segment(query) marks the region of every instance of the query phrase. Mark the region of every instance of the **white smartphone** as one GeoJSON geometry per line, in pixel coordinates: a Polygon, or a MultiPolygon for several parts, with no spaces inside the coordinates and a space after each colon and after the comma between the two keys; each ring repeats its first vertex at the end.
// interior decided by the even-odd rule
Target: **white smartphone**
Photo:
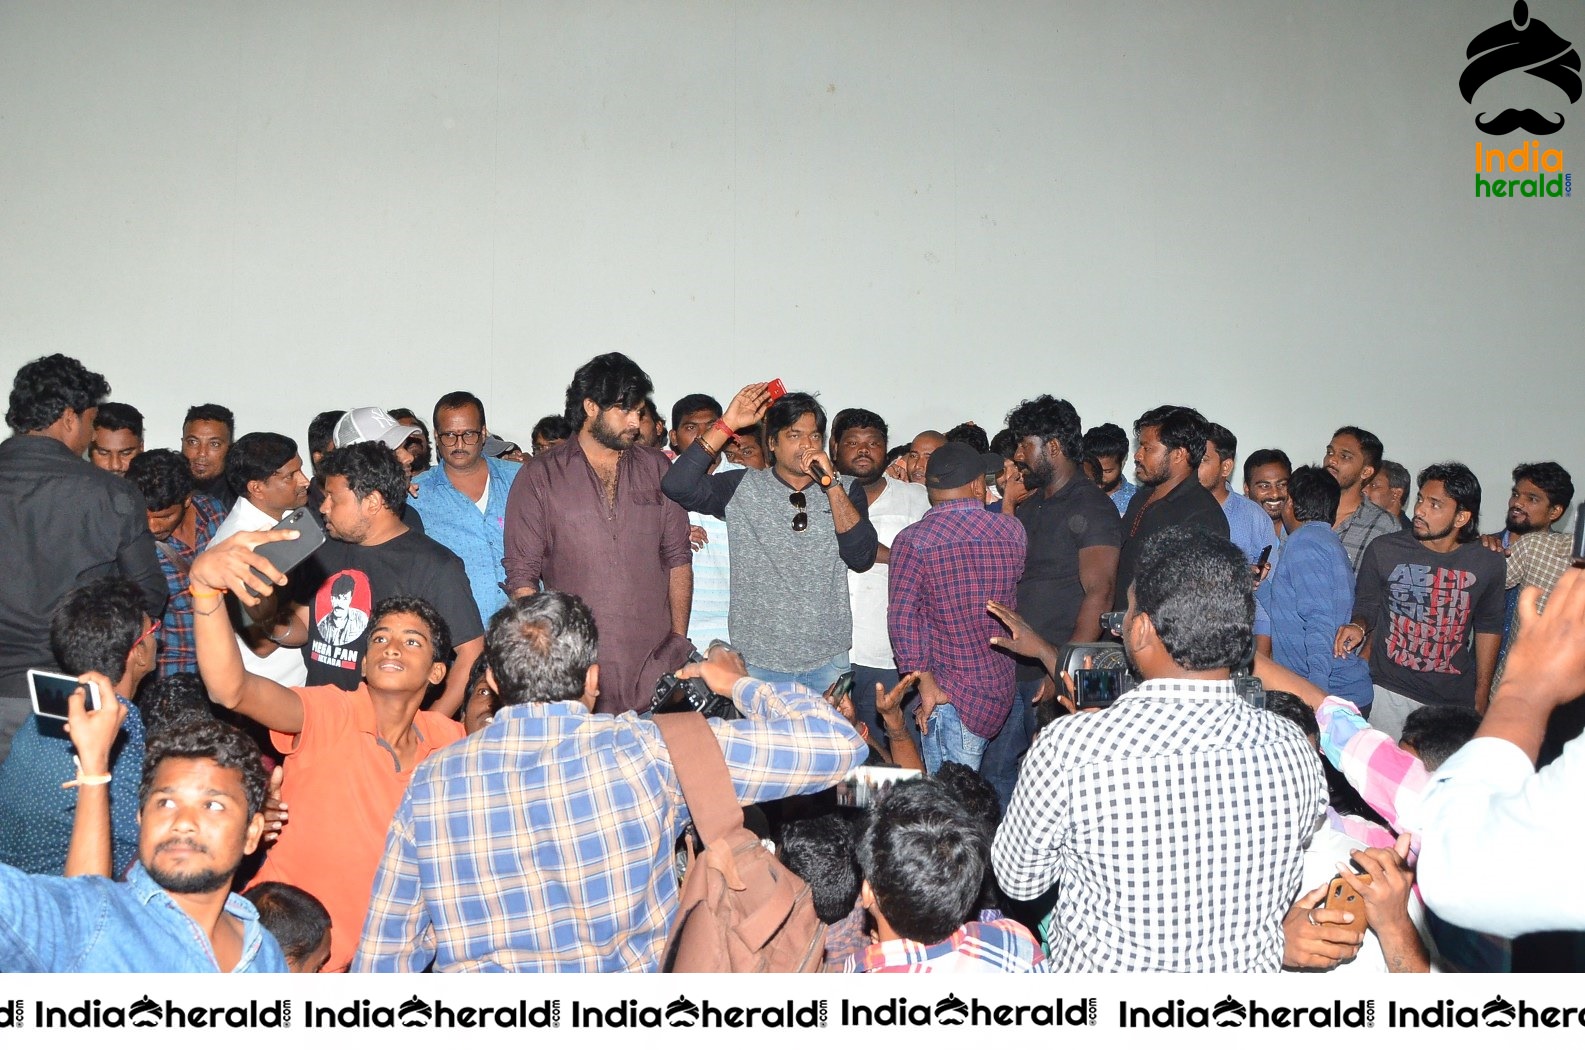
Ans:
{"type": "Polygon", "coordinates": [[[80,687],[85,688],[85,708],[90,711],[98,711],[102,705],[96,686],[92,683],[82,683],[70,675],[34,669],[29,669],[26,673],[34,712],[41,717],[54,719],[65,722],[69,715],[69,696],[80,687]]]}

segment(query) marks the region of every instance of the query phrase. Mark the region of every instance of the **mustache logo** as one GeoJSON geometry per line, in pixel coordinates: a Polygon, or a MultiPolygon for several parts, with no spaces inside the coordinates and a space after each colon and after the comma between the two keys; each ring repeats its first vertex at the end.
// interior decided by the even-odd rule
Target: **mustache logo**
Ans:
{"type": "MultiPolygon", "coordinates": [[[[1511,20],[1481,31],[1468,45],[1466,56],[1470,61],[1460,77],[1459,89],[1466,102],[1472,102],[1478,89],[1490,81],[1506,73],[1518,71],[1553,84],[1565,92],[1571,103],[1579,101],[1585,88],[1581,79],[1581,57],[1573,45],[1540,20],[1531,18],[1526,0],[1516,0],[1511,20]]],[[[1550,135],[1563,128],[1564,118],[1560,112],[1551,120],[1536,110],[1508,108],[1488,118],[1483,111],[1476,119],[1477,128],[1488,134],[1501,135],[1520,129],[1537,135],[1550,135]]]]}
{"type": "Polygon", "coordinates": [[[1485,112],[1478,115],[1475,122],[1479,130],[1494,135],[1504,135],[1516,130],[1522,130],[1538,135],[1549,135],[1561,129],[1565,122],[1563,115],[1557,112],[1554,120],[1550,120],[1536,110],[1528,109],[1506,109],[1487,119],[1485,112]]]}

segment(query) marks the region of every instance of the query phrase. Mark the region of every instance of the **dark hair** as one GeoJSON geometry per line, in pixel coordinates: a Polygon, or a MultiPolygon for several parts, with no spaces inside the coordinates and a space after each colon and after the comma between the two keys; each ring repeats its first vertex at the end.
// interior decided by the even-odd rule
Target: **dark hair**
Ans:
{"type": "Polygon", "coordinates": [[[77,359],[61,354],[55,354],[29,361],[16,372],[4,422],[14,430],[24,433],[47,429],[61,418],[69,408],[80,415],[103,401],[110,394],[110,386],[102,375],[88,370],[77,359]]]}
{"type": "Polygon", "coordinates": [[[812,413],[815,417],[816,431],[822,435],[826,434],[827,420],[825,412],[813,395],[803,392],[789,392],[773,404],[766,413],[761,426],[761,439],[768,455],[771,438],[794,425],[803,415],[812,413]]]}
{"type": "Polygon", "coordinates": [[[108,431],[127,430],[131,432],[141,441],[144,436],[144,417],[138,409],[126,403],[106,401],[99,404],[94,425],[96,429],[103,429],[108,431]]]}
{"type": "Polygon", "coordinates": [[[287,960],[292,963],[300,962],[320,945],[331,928],[331,917],[322,903],[310,893],[295,886],[277,881],[258,883],[242,895],[258,909],[260,924],[274,936],[287,960]]]}
{"type": "Polygon", "coordinates": [[[989,451],[1006,459],[1013,459],[1018,442],[1017,437],[1010,428],[1004,428],[993,437],[989,444],[989,451]]]}
{"type": "Polygon", "coordinates": [[[1280,464],[1291,476],[1292,468],[1291,461],[1284,451],[1277,449],[1259,449],[1252,453],[1245,459],[1243,467],[1243,476],[1245,485],[1249,484],[1254,471],[1262,467],[1273,464],[1280,464]]]}
{"type": "Polygon", "coordinates": [[[1201,414],[1194,409],[1180,406],[1164,405],[1144,414],[1135,421],[1134,428],[1136,436],[1145,428],[1150,427],[1157,429],[1158,439],[1168,450],[1183,449],[1188,457],[1188,464],[1191,470],[1197,469],[1203,459],[1209,424],[1201,414]]]}
{"type": "Polygon", "coordinates": [[[231,410],[223,406],[212,403],[198,405],[191,406],[184,417],[183,426],[196,421],[209,421],[222,423],[227,429],[228,439],[235,431],[234,416],[231,410]]]}
{"type": "Polygon", "coordinates": [[[905,443],[889,449],[886,454],[886,460],[888,465],[900,458],[907,455],[911,450],[911,443],[905,443]]]}
{"type": "Polygon", "coordinates": [[[1562,508],[1565,512],[1573,499],[1574,487],[1569,473],[1556,462],[1545,462],[1522,464],[1515,468],[1512,475],[1515,484],[1522,480],[1529,481],[1544,492],[1552,506],[1562,508]]]}
{"type": "Polygon", "coordinates": [[[498,705],[576,700],[583,695],[587,670],[596,663],[598,636],[595,620],[587,605],[575,595],[554,591],[546,591],[510,601],[493,615],[486,630],[484,652],[499,688],[498,705]]]}
{"type": "Polygon", "coordinates": [[[1265,692],[1266,710],[1293,723],[1309,739],[1319,738],[1319,729],[1317,717],[1314,711],[1295,695],[1289,692],[1277,690],[1265,692]]]}
{"type": "Polygon", "coordinates": [[[149,737],[146,744],[139,791],[139,809],[146,804],[159,765],[167,759],[207,759],[224,769],[233,769],[241,773],[250,819],[262,810],[266,798],[268,777],[257,744],[243,731],[217,719],[183,721],[149,737]]]}
{"type": "Polygon", "coordinates": [[[392,513],[400,514],[406,505],[409,482],[406,472],[392,450],[380,441],[363,441],[334,449],[325,455],[320,464],[320,475],[326,479],[336,476],[345,477],[348,486],[360,501],[373,494],[380,494],[385,505],[392,513]]]}
{"type": "Polygon", "coordinates": [[[1323,522],[1329,525],[1335,521],[1340,501],[1341,489],[1336,479],[1324,469],[1313,465],[1299,467],[1290,474],[1288,485],[1288,494],[1295,518],[1299,522],[1323,522]]]}
{"type": "Polygon", "coordinates": [[[355,593],[357,586],[356,578],[349,572],[339,572],[330,581],[332,597],[344,594],[350,595],[355,593]]]}
{"type": "Polygon", "coordinates": [[[113,576],[95,580],[67,593],[50,618],[50,646],[57,663],[66,674],[80,675],[89,671],[97,671],[116,683],[125,675],[130,651],[143,629],[146,599],[140,587],[125,577],[113,576]]]}
{"type": "Polygon", "coordinates": [[[971,815],[979,819],[985,828],[988,836],[993,836],[1000,824],[1002,815],[1000,800],[994,788],[981,773],[964,764],[956,762],[944,762],[933,777],[947,789],[950,795],[971,815]]]}
{"type": "Polygon", "coordinates": [[[680,428],[683,418],[688,415],[707,410],[711,412],[718,418],[722,415],[723,409],[719,402],[709,395],[700,393],[686,395],[674,403],[671,411],[670,424],[672,430],[680,428]]]}
{"type": "Polygon", "coordinates": [[[1434,772],[1449,758],[1471,740],[1481,724],[1481,716],[1472,709],[1449,706],[1427,705],[1416,709],[1406,718],[1401,733],[1401,744],[1414,750],[1428,772],[1434,772]]]}
{"type": "Polygon", "coordinates": [[[959,442],[968,445],[978,453],[983,454],[989,452],[989,442],[985,429],[970,421],[958,425],[948,430],[944,436],[948,442],[959,442]]]}
{"type": "Polygon", "coordinates": [[[156,733],[188,720],[206,720],[214,718],[209,697],[199,675],[191,672],[177,672],[160,678],[139,691],[138,706],[147,733],[156,733]]]}
{"type": "Polygon", "coordinates": [[[531,433],[531,439],[541,439],[548,442],[571,439],[574,430],[563,416],[546,416],[539,420],[534,426],[531,433]]]}
{"type": "Polygon", "coordinates": [[[345,412],[332,410],[317,414],[310,423],[307,435],[308,448],[311,457],[316,454],[323,455],[331,451],[334,446],[334,433],[337,422],[345,412]]]}
{"type": "Polygon", "coordinates": [[[226,481],[233,491],[245,498],[248,492],[248,484],[255,481],[266,482],[298,454],[296,441],[286,436],[269,432],[254,432],[242,436],[233,445],[227,455],[224,468],[226,481]]]}
{"type": "Polygon", "coordinates": [[[1355,426],[1344,426],[1335,431],[1333,437],[1342,436],[1349,436],[1354,438],[1360,446],[1366,465],[1379,470],[1383,458],[1384,448],[1379,438],[1371,432],[1355,426]]]}
{"type": "Polygon", "coordinates": [[[1224,460],[1236,460],[1237,442],[1236,436],[1224,426],[1220,424],[1208,422],[1206,426],[1206,438],[1210,445],[1216,449],[1219,457],[1224,460]]]}
{"type": "Polygon", "coordinates": [[[938,780],[918,778],[896,784],[872,805],[867,826],[856,845],[859,865],[874,894],[877,909],[901,937],[930,945],[945,939],[970,918],[979,898],[988,866],[989,841],[979,820],[970,815],[938,780]]]}
{"type": "Polygon", "coordinates": [[[383,599],[374,605],[369,622],[371,636],[374,627],[382,619],[390,615],[405,614],[414,616],[423,621],[429,633],[432,646],[433,660],[450,666],[454,658],[451,636],[448,623],[431,602],[425,598],[408,595],[395,595],[383,599]]]}
{"type": "Polygon", "coordinates": [[[1031,436],[1038,438],[1042,445],[1054,440],[1058,442],[1064,456],[1077,466],[1085,457],[1085,447],[1080,417],[1074,407],[1067,401],[1048,395],[1041,395],[1036,398],[1022,402],[1006,416],[1007,427],[1013,432],[1018,443],[1031,436]]]}
{"type": "Polygon", "coordinates": [[[488,659],[481,654],[474,661],[470,668],[464,691],[464,698],[470,697],[489,669],[488,659]]]}
{"type": "Polygon", "coordinates": [[[1226,539],[1215,537],[1196,526],[1170,526],[1148,538],[1140,555],[1133,584],[1134,604],[1138,612],[1149,617],[1167,653],[1179,666],[1191,671],[1230,669],[1249,664],[1253,657],[1254,596],[1247,558],[1226,539]]]}
{"type": "Polygon", "coordinates": [[[601,411],[618,406],[626,410],[640,410],[653,391],[652,379],[634,362],[622,353],[609,353],[596,357],[579,368],[567,389],[564,417],[572,432],[580,431],[586,418],[583,400],[592,400],[601,411]]]}
{"type": "Polygon", "coordinates": [[[833,446],[838,445],[847,431],[854,429],[872,429],[879,433],[882,446],[889,440],[888,426],[880,415],[870,410],[862,408],[845,408],[837,413],[832,421],[830,441],[833,446]]]}
{"type": "Polygon", "coordinates": [[[790,822],[782,826],[779,856],[787,868],[809,885],[816,913],[822,922],[832,925],[847,917],[852,911],[858,899],[861,881],[855,853],[852,833],[843,817],[833,813],[827,813],[819,816],[790,822]]]}
{"type": "Polygon", "coordinates": [[[443,410],[455,410],[470,407],[476,410],[481,428],[486,426],[485,409],[482,400],[470,392],[458,390],[445,394],[435,404],[432,415],[432,422],[436,430],[440,429],[439,416],[443,410]]]}
{"type": "Polygon", "coordinates": [[[126,474],[127,480],[135,484],[143,495],[146,506],[151,511],[161,511],[182,503],[192,495],[195,482],[190,466],[182,454],[168,449],[156,449],[143,452],[131,461],[126,474]]]}
{"type": "Polygon", "coordinates": [[[1113,458],[1120,462],[1127,459],[1130,448],[1130,442],[1127,432],[1116,424],[1108,422],[1092,428],[1084,433],[1082,438],[1083,446],[1088,456],[1113,458]]]}
{"type": "Polygon", "coordinates": [[[1416,480],[1417,488],[1422,495],[1428,481],[1442,482],[1447,494],[1455,501],[1458,510],[1470,512],[1470,518],[1458,532],[1456,538],[1459,543],[1469,543],[1479,538],[1478,522],[1482,496],[1480,483],[1472,471],[1462,463],[1450,462],[1430,465],[1420,472],[1416,480]]]}
{"type": "Polygon", "coordinates": [[[652,396],[645,399],[642,408],[642,415],[647,417],[658,425],[664,426],[665,421],[659,412],[659,408],[652,396]]]}
{"type": "Polygon", "coordinates": [[[1386,475],[1388,488],[1403,491],[1406,500],[1412,485],[1412,478],[1406,467],[1395,461],[1383,460],[1379,469],[1386,475]]]}

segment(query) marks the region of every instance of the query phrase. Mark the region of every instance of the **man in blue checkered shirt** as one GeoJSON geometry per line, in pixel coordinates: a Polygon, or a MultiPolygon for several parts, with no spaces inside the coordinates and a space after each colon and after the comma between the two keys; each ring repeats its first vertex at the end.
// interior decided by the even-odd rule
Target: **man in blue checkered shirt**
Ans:
{"type": "MultiPolygon", "coordinates": [[[[486,635],[487,678],[501,700],[492,724],[432,757],[417,769],[391,829],[353,971],[369,972],[462,971],[656,971],[679,901],[673,846],[690,818],[659,728],[633,714],[592,714],[599,687],[595,625],[588,609],[578,597],[552,591],[516,599],[493,617],[486,635]]],[[[737,654],[717,649],[707,661],[679,671],[734,699],[744,718],[731,722],[712,720],[738,799],[745,804],[820,790],[840,781],[859,764],[867,748],[845,718],[820,696],[796,685],[768,684],[747,678],[737,654]]]]}

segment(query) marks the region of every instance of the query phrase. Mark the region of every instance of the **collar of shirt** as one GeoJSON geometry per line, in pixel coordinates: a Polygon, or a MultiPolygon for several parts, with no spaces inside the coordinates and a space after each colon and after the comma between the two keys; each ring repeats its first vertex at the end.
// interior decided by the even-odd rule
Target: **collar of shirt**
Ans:
{"type": "Polygon", "coordinates": [[[985,504],[981,501],[972,497],[964,497],[933,503],[926,514],[963,512],[964,511],[981,511],[985,510],[985,504]]]}
{"type": "Polygon", "coordinates": [[[1159,678],[1145,680],[1133,690],[1118,699],[1118,704],[1134,700],[1202,703],[1209,702],[1244,702],[1230,679],[1192,679],[1159,678]]]}
{"type": "MultiPolygon", "coordinates": [[[[390,744],[381,737],[375,716],[374,701],[365,682],[354,694],[354,701],[352,707],[352,721],[354,728],[374,738],[379,745],[390,751],[390,744]]],[[[415,719],[412,727],[419,744],[414,763],[415,767],[425,757],[436,749],[430,745],[415,719]]]]}
{"type": "MultiPolygon", "coordinates": [[[[163,908],[172,920],[188,924],[213,961],[213,946],[195,921],[186,913],[169,893],[157,884],[139,861],[128,869],[125,880],[128,891],[142,906],[163,908]]],[[[244,972],[250,968],[262,945],[262,928],[256,908],[245,898],[234,892],[228,895],[222,910],[243,923],[243,947],[235,972],[244,972]]]]}

